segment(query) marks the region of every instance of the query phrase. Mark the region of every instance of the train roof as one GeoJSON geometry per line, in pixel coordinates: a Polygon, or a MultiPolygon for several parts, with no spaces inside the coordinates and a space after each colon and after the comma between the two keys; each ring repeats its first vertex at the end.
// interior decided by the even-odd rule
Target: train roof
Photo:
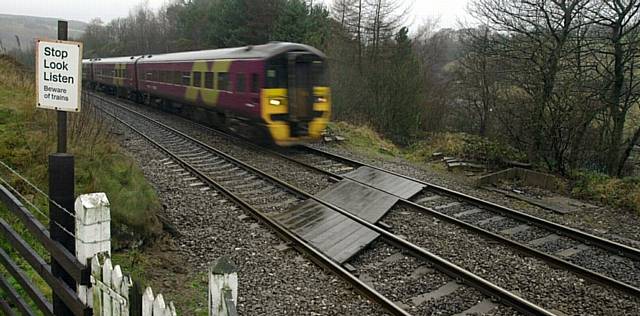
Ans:
{"type": "Polygon", "coordinates": [[[139,63],[173,62],[224,59],[267,59],[289,51],[308,51],[323,58],[327,57],[321,51],[311,46],[302,44],[286,42],[272,42],[263,45],[207,50],[173,53],[153,55],[144,55],[139,63]]]}
{"type": "Polygon", "coordinates": [[[96,64],[109,64],[116,63],[120,64],[133,63],[138,59],[141,57],[139,56],[128,56],[124,57],[120,57],[100,58],[95,58],[89,59],[90,62],[96,64]]]}

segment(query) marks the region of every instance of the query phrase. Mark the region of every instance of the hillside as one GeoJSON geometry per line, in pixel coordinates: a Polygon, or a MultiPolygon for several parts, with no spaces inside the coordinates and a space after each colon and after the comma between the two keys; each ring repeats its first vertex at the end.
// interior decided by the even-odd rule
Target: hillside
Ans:
{"type": "MultiPolygon", "coordinates": [[[[0,14],[0,53],[7,52],[18,47],[16,36],[18,36],[22,49],[26,49],[32,46],[35,38],[49,38],[53,39],[57,38],[57,19],[53,18],[14,15],[0,14]]],[[[78,21],[69,21],[69,38],[79,38],[88,24],[78,21]]]]}

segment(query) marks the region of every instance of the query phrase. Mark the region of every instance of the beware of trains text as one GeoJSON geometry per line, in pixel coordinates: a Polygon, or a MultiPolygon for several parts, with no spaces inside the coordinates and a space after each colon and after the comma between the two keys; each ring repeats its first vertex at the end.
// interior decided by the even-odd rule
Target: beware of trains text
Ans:
{"type": "Polygon", "coordinates": [[[81,82],[82,78],[81,69],[82,44],[77,42],[61,41],[52,41],[38,40],[36,51],[36,79],[38,99],[37,107],[65,111],[79,111],[81,82]]]}

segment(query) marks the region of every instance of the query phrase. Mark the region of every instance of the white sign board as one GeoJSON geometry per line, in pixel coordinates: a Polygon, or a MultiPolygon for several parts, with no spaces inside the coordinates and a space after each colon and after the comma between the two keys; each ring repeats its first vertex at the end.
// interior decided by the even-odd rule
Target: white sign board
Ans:
{"type": "Polygon", "coordinates": [[[80,111],[80,102],[82,75],[82,43],[66,41],[59,41],[37,40],[36,47],[36,77],[37,107],[40,108],[76,112],[80,111]]]}

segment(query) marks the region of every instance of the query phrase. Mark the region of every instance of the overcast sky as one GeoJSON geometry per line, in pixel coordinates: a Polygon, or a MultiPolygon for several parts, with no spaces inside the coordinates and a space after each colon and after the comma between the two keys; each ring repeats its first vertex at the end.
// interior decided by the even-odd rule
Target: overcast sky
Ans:
{"type": "MultiPolygon", "coordinates": [[[[100,18],[104,21],[108,21],[114,18],[126,16],[131,9],[146,1],[151,8],[158,8],[170,0],[52,0],[0,0],[0,13],[10,14],[40,16],[76,20],[87,22],[96,17],[100,18]]],[[[457,20],[466,18],[466,7],[469,0],[400,0],[409,5],[413,3],[410,16],[407,22],[413,26],[417,25],[428,19],[439,18],[441,27],[457,27],[457,20]]],[[[321,0],[328,4],[333,0],[321,0]]]]}

